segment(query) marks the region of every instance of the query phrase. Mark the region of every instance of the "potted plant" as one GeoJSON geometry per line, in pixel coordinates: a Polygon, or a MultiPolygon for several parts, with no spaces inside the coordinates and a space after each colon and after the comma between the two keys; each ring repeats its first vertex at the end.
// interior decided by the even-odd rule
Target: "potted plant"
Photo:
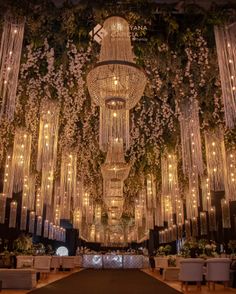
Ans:
{"type": "Polygon", "coordinates": [[[32,237],[31,237],[27,235],[23,234],[18,237],[18,238],[14,240],[13,245],[14,250],[17,255],[31,255],[33,254],[33,250],[32,237]]]}
{"type": "Polygon", "coordinates": [[[236,245],[236,240],[230,240],[228,244],[228,247],[231,251],[232,255],[235,255],[236,245]]]}
{"type": "Polygon", "coordinates": [[[171,245],[166,245],[164,248],[165,255],[169,255],[170,254],[172,249],[171,245]]]}
{"type": "Polygon", "coordinates": [[[165,254],[165,250],[164,246],[160,246],[157,251],[157,254],[155,255],[160,256],[164,256],[165,254]]]}

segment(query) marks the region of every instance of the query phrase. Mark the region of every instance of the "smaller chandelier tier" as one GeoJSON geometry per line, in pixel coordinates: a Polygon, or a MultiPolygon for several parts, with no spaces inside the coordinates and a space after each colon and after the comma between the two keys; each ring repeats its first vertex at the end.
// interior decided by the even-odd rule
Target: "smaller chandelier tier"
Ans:
{"type": "Polygon", "coordinates": [[[120,196],[109,196],[109,195],[104,198],[104,202],[108,207],[113,208],[122,208],[124,204],[124,198],[120,196]]]}
{"type": "Polygon", "coordinates": [[[97,106],[104,107],[109,103],[117,104],[118,100],[122,104],[122,108],[127,109],[132,109],[138,102],[143,94],[144,89],[146,84],[146,77],[144,73],[136,64],[128,62],[115,60],[109,60],[111,61],[102,62],[97,64],[92,71],[90,71],[87,77],[87,81],[89,88],[90,95],[97,106]]]}
{"type": "Polygon", "coordinates": [[[101,166],[102,175],[104,180],[108,180],[117,179],[121,181],[123,181],[128,177],[130,169],[130,164],[126,163],[124,157],[123,144],[123,140],[113,140],[109,146],[105,163],[101,166]]]}
{"type": "Polygon", "coordinates": [[[129,110],[123,109],[125,108],[120,108],[120,101],[118,100],[116,101],[108,102],[105,107],[100,107],[100,116],[99,145],[103,151],[107,151],[107,146],[109,142],[115,139],[122,139],[127,150],[129,146],[129,110]]]}
{"type": "Polygon", "coordinates": [[[89,73],[87,77],[87,82],[90,94],[95,104],[101,107],[105,107],[106,103],[117,103],[118,100],[122,104],[122,108],[129,109],[134,107],[142,96],[146,83],[146,78],[145,74],[134,62],[134,58],[130,39],[129,24],[125,19],[115,16],[107,19],[104,23],[103,29],[106,31],[102,41],[99,62],[89,73]]]}

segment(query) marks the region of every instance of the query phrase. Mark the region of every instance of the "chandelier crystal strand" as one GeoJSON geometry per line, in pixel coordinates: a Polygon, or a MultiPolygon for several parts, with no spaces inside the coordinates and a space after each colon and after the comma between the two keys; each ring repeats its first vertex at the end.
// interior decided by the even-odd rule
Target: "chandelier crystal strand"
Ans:
{"type": "Polygon", "coordinates": [[[198,217],[198,207],[200,206],[199,191],[199,184],[198,175],[197,173],[193,171],[191,175],[189,175],[189,191],[188,196],[190,197],[189,201],[190,205],[189,213],[190,211],[190,213],[188,217],[192,219],[198,217]]]}
{"type": "Polygon", "coordinates": [[[207,235],[207,216],[205,210],[204,212],[200,212],[200,224],[201,236],[207,235]]]}
{"type": "Polygon", "coordinates": [[[195,101],[184,101],[181,105],[180,123],[181,137],[182,153],[183,169],[183,173],[188,176],[193,170],[199,174],[199,175],[203,174],[203,169],[202,148],[200,130],[199,114],[199,110],[198,101],[194,100],[195,101]]]}
{"type": "MultiPolygon", "coordinates": [[[[18,192],[22,191],[24,178],[29,176],[30,169],[31,147],[32,137],[29,133],[22,129],[17,129],[15,133],[13,150],[12,161],[12,175],[14,179],[13,180],[13,192],[17,193],[18,192]]],[[[12,196],[12,190],[10,187],[10,192],[12,196]]]]}
{"type": "Polygon", "coordinates": [[[12,166],[12,156],[8,153],[6,157],[5,167],[4,174],[3,190],[3,194],[5,194],[8,198],[12,198],[13,183],[12,166]]]}
{"type": "Polygon", "coordinates": [[[83,181],[77,181],[76,189],[76,193],[73,198],[73,210],[75,210],[79,208],[80,209],[82,209],[82,205],[83,193],[83,181]]]}
{"type": "Polygon", "coordinates": [[[109,105],[109,103],[106,104],[106,107],[100,107],[100,119],[99,144],[101,148],[101,150],[106,150],[108,145],[110,141],[118,138],[123,140],[127,149],[129,146],[129,110],[127,110],[120,108],[119,103],[118,103],[113,102],[114,105],[109,105]]]}
{"type": "Polygon", "coordinates": [[[95,225],[98,226],[96,225],[101,225],[102,209],[101,205],[97,204],[96,206],[95,204],[95,209],[94,213],[95,213],[94,217],[95,225]]]}
{"type": "Polygon", "coordinates": [[[181,240],[183,235],[183,225],[182,224],[178,224],[177,228],[178,234],[178,240],[181,240]]]}
{"type": "Polygon", "coordinates": [[[10,207],[10,211],[9,224],[9,228],[15,228],[16,226],[17,209],[17,202],[13,200],[12,202],[11,200],[10,207]]]}
{"type": "Polygon", "coordinates": [[[148,209],[152,209],[156,208],[156,197],[157,199],[156,190],[156,184],[155,179],[153,174],[148,174],[146,180],[146,191],[147,203],[146,201],[147,207],[148,209]]]}
{"type": "Polygon", "coordinates": [[[131,166],[131,165],[125,162],[123,146],[123,139],[113,139],[109,144],[105,163],[101,166],[102,175],[104,180],[111,180],[116,179],[122,181],[124,181],[128,177],[131,166]]]}
{"type": "Polygon", "coordinates": [[[191,220],[192,234],[193,237],[197,237],[198,235],[198,219],[197,217],[193,217],[191,220]]]}
{"type": "Polygon", "coordinates": [[[22,230],[26,230],[27,220],[27,213],[29,206],[28,208],[29,200],[29,193],[28,176],[26,176],[24,177],[23,190],[22,194],[21,211],[21,216],[20,229],[22,230]]]}
{"type": "Polygon", "coordinates": [[[42,104],[41,112],[40,117],[40,123],[38,144],[37,167],[37,171],[42,171],[41,188],[41,194],[43,198],[43,202],[47,205],[51,205],[52,203],[53,184],[54,174],[54,170],[56,166],[57,153],[58,131],[59,109],[57,103],[48,100],[42,104]]]}
{"type": "Polygon", "coordinates": [[[70,219],[71,205],[73,198],[76,194],[77,172],[76,173],[77,161],[77,156],[76,154],[71,152],[71,153],[66,152],[62,154],[61,169],[60,187],[61,199],[61,203],[63,203],[62,207],[61,208],[61,217],[65,219],[70,219]]]}
{"type": "Polygon", "coordinates": [[[139,203],[135,203],[135,226],[140,227],[142,226],[142,209],[139,203]]]}
{"type": "Polygon", "coordinates": [[[36,216],[34,211],[30,211],[29,218],[29,233],[30,233],[34,234],[35,230],[35,216],[36,216]]]}
{"type": "Polygon", "coordinates": [[[29,177],[28,184],[28,209],[30,210],[34,210],[35,208],[35,190],[36,180],[36,176],[33,174],[32,173],[29,177]]]}
{"type": "Polygon", "coordinates": [[[44,238],[48,238],[49,234],[49,221],[50,220],[46,219],[44,220],[43,235],[44,238]]]}
{"type": "Polygon", "coordinates": [[[201,181],[202,197],[202,205],[203,211],[209,211],[211,207],[211,195],[209,179],[208,177],[203,177],[201,181]]]}
{"type": "Polygon", "coordinates": [[[207,163],[207,171],[209,179],[210,185],[210,189],[216,191],[221,191],[225,189],[225,185],[227,184],[226,171],[226,157],[224,139],[224,134],[222,129],[218,128],[209,132],[205,132],[206,159],[207,163]]]}
{"type": "Polygon", "coordinates": [[[222,215],[222,227],[225,228],[231,228],[230,214],[230,210],[229,203],[226,199],[221,199],[221,203],[222,215]]]}
{"type": "Polygon", "coordinates": [[[184,216],[183,201],[180,197],[177,201],[176,212],[176,223],[181,226],[184,224],[184,216]]]}
{"type": "Polygon", "coordinates": [[[44,204],[49,205],[51,205],[52,202],[53,188],[54,172],[52,167],[48,166],[48,167],[43,168],[42,172],[41,185],[41,193],[43,196],[43,200],[44,204]]]}
{"type": "Polygon", "coordinates": [[[37,170],[40,171],[42,170],[50,164],[50,167],[54,168],[56,165],[57,150],[58,134],[59,107],[56,102],[50,101],[48,100],[42,104],[41,112],[40,117],[40,123],[39,136],[38,145],[37,166],[37,170]]]}
{"type": "Polygon", "coordinates": [[[14,119],[15,106],[16,102],[16,96],[20,63],[22,47],[24,33],[24,29],[25,19],[17,19],[6,15],[4,20],[0,51],[0,86],[1,108],[0,117],[6,116],[7,119],[11,121],[14,119]]]}
{"type": "Polygon", "coordinates": [[[3,224],[5,223],[6,207],[6,200],[7,198],[5,194],[1,193],[0,194],[0,223],[3,224]]]}
{"type": "Polygon", "coordinates": [[[27,214],[28,210],[26,206],[22,206],[21,211],[21,217],[20,226],[20,230],[24,230],[24,231],[26,230],[27,222],[27,214]]]}
{"type": "Polygon", "coordinates": [[[172,221],[172,214],[177,212],[177,204],[180,197],[179,192],[178,182],[177,163],[177,159],[176,155],[172,154],[165,154],[161,156],[161,161],[162,183],[162,197],[164,200],[164,208],[169,217],[166,217],[166,221],[168,218],[171,223],[172,221]]]}
{"type": "Polygon", "coordinates": [[[42,223],[43,219],[42,221],[42,216],[38,215],[40,216],[37,216],[36,232],[37,237],[38,236],[41,236],[42,234],[42,223]]]}
{"type": "Polygon", "coordinates": [[[35,211],[37,216],[42,216],[43,214],[43,208],[44,206],[43,201],[43,197],[42,197],[40,188],[37,189],[36,198],[36,211],[35,211]]]}
{"type": "Polygon", "coordinates": [[[23,189],[22,196],[22,207],[24,207],[24,206],[28,208],[29,200],[29,181],[28,176],[25,176],[24,179],[23,189]]]}
{"type": "Polygon", "coordinates": [[[58,183],[56,185],[55,183],[54,190],[54,196],[53,213],[53,221],[55,224],[56,225],[60,225],[60,220],[61,216],[60,211],[61,211],[60,208],[61,207],[60,204],[60,199],[61,201],[60,194],[60,187],[58,183]]]}
{"type": "Polygon", "coordinates": [[[236,44],[236,23],[232,23],[232,24],[224,26],[215,26],[214,30],[215,34],[216,45],[218,60],[220,75],[223,98],[224,107],[225,113],[225,118],[227,127],[232,128],[235,126],[236,118],[236,54],[235,50],[236,44]]]}
{"type": "Polygon", "coordinates": [[[157,198],[157,206],[155,210],[154,211],[154,218],[155,226],[160,226],[160,227],[164,225],[163,212],[162,210],[161,199],[162,198],[160,194],[159,194],[157,198]]]}
{"type": "Polygon", "coordinates": [[[185,220],[185,231],[186,237],[187,239],[191,237],[191,232],[190,221],[189,220],[185,220]]]}
{"type": "Polygon", "coordinates": [[[234,147],[233,149],[229,150],[228,149],[226,154],[227,176],[227,185],[225,191],[225,198],[229,200],[230,201],[235,201],[236,199],[236,192],[235,194],[236,188],[236,151],[234,147]]]}
{"type": "Polygon", "coordinates": [[[217,230],[216,223],[216,210],[215,206],[212,206],[209,212],[208,211],[209,219],[209,231],[215,231],[217,230]]]}
{"type": "Polygon", "coordinates": [[[80,208],[76,208],[73,213],[73,228],[76,229],[81,230],[82,222],[82,212],[80,208]]]}

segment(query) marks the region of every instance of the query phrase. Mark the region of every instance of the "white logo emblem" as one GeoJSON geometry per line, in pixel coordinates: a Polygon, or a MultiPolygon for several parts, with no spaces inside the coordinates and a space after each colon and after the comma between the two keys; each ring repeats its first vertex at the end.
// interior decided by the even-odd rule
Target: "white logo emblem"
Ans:
{"type": "Polygon", "coordinates": [[[92,31],[89,32],[89,34],[97,43],[101,44],[101,42],[104,36],[107,34],[105,30],[100,24],[97,24],[92,31]]]}

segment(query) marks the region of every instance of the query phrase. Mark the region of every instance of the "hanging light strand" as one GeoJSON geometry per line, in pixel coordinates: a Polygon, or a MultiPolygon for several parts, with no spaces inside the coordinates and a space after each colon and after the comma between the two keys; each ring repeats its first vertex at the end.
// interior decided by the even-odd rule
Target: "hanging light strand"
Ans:
{"type": "Polygon", "coordinates": [[[198,100],[192,101],[184,101],[181,105],[180,126],[181,134],[182,156],[183,166],[183,170],[184,174],[188,176],[193,170],[200,175],[203,173],[203,169],[202,148],[200,130],[199,115],[199,111],[198,100]]]}
{"type": "Polygon", "coordinates": [[[22,129],[17,129],[15,133],[13,151],[12,159],[11,174],[13,178],[13,187],[10,187],[10,191],[9,192],[12,196],[12,192],[18,192],[22,191],[23,187],[24,178],[29,177],[30,169],[31,147],[32,136],[24,130],[22,129]]]}
{"type": "Polygon", "coordinates": [[[215,34],[216,45],[218,60],[220,74],[221,84],[225,114],[225,118],[227,127],[232,128],[235,126],[236,118],[236,103],[235,105],[236,97],[236,56],[235,52],[236,40],[236,22],[226,26],[215,26],[214,30],[215,34]]]}
{"type": "Polygon", "coordinates": [[[20,63],[22,47],[24,33],[24,29],[25,19],[15,19],[6,14],[4,22],[1,41],[0,54],[0,86],[1,108],[0,117],[7,116],[5,117],[11,121],[15,118],[14,117],[18,79],[20,63]]]}
{"type": "Polygon", "coordinates": [[[76,171],[77,163],[77,155],[74,153],[64,153],[66,154],[62,154],[61,169],[60,187],[61,203],[64,203],[61,207],[61,217],[65,219],[70,219],[71,204],[73,199],[76,195],[76,188],[77,178],[76,180],[77,175],[76,171]]]}
{"type": "Polygon", "coordinates": [[[207,163],[207,171],[209,179],[210,185],[210,189],[211,189],[215,191],[221,191],[225,189],[225,185],[227,185],[226,173],[226,157],[224,139],[224,134],[222,129],[220,128],[219,128],[209,132],[205,132],[206,159],[207,163]]]}

